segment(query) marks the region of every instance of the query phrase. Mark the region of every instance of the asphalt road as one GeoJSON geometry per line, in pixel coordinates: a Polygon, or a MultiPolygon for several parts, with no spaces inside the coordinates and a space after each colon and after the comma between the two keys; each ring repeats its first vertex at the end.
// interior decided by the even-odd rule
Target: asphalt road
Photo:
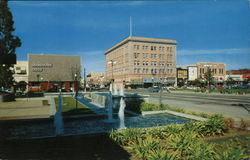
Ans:
{"type": "MultiPolygon", "coordinates": [[[[241,119],[242,118],[250,122],[250,95],[234,95],[222,94],[218,94],[208,93],[210,94],[202,93],[182,92],[174,91],[170,92],[172,93],[163,92],[162,95],[162,103],[170,105],[170,106],[183,108],[188,111],[192,111],[210,113],[216,113],[224,115],[226,117],[231,117],[237,120],[241,119]]],[[[139,89],[137,90],[130,90],[126,92],[131,93],[136,93],[146,95],[150,95],[149,100],[149,102],[155,103],[159,104],[159,93],[155,93],[150,92],[145,89],[139,89]]]]}

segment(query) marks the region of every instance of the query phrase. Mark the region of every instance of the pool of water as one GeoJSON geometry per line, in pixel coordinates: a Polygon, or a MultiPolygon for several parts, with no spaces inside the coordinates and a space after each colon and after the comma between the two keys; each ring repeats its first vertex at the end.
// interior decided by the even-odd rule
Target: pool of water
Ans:
{"type": "MultiPolygon", "coordinates": [[[[49,121],[40,122],[38,123],[33,121],[29,121],[21,122],[5,125],[0,125],[0,138],[8,139],[31,138],[36,138],[51,137],[55,136],[55,128],[53,125],[53,118],[49,121]]],[[[64,120],[64,126],[63,130],[64,132],[63,136],[74,135],[94,134],[99,133],[105,133],[110,131],[113,129],[119,129],[119,121],[114,114],[114,122],[110,123],[106,122],[105,119],[95,119],[97,120],[89,119],[91,120],[85,119],[76,119],[64,120]]],[[[125,117],[125,124],[126,128],[145,128],[159,126],[163,126],[168,125],[174,123],[184,123],[189,120],[166,114],[159,114],[156,115],[125,117]]]]}

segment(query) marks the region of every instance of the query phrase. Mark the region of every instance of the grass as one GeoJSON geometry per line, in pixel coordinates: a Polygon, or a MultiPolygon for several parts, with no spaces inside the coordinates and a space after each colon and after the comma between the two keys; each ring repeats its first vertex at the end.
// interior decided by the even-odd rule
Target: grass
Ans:
{"type": "MultiPolygon", "coordinates": [[[[76,103],[75,99],[74,99],[71,97],[63,97],[63,105],[62,109],[63,115],[80,115],[89,114],[93,114],[95,113],[90,110],[90,109],[83,105],[78,102],[77,103],[77,110],[76,107],[76,103]]],[[[55,98],[56,110],[58,107],[58,98],[55,98]]]]}

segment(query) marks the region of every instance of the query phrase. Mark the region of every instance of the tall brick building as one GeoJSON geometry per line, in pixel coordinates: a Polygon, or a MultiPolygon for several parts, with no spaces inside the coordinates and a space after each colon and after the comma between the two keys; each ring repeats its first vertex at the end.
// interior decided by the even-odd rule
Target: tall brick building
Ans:
{"type": "Polygon", "coordinates": [[[139,37],[127,37],[127,38],[116,44],[108,50],[104,52],[106,59],[106,78],[109,80],[114,79],[114,83],[121,83],[126,82],[126,84],[137,84],[156,83],[161,81],[165,81],[169,82],[174,83],[176,78],[176,40],[164,39],[153,38],[139,37]]]}

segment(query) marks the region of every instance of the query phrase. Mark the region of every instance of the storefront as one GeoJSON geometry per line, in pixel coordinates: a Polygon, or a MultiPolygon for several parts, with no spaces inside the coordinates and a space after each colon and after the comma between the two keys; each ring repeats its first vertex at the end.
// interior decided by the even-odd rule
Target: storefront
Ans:
{"type": "Polygon", "coordinates": [[[77,89],[79,85],[78,85],[81,78],[81,57],[79,56],[74,56],[56,55],[34,54],[30,54],[28,57],[28,62],[29,72],[28,76],[29,86],[29,91],[57,91],[60,89],[67,91],[71,91],[77,89]]]}

